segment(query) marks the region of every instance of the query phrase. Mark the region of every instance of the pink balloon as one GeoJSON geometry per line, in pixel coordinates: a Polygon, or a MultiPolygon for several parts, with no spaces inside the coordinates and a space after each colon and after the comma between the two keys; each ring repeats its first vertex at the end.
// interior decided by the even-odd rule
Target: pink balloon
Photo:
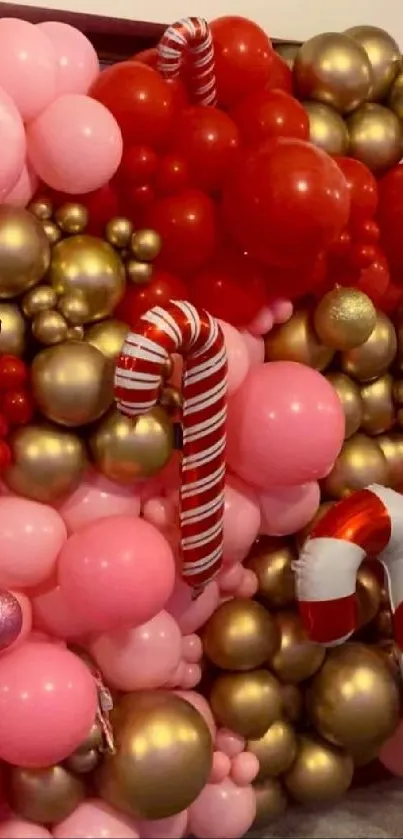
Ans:
{"type": "Polygon", "coordinates": [[[278,298],[271,303],[270,307],[274,320],[275,324],[281,324],[286,322],[292,317],[293,311],[293,305],[291,301],[280,298],[278,298]]]}
{"type": "Polygon", "coordinates": [[[49,40],[39,28],[23,20],[12,18],[1,18],[0,23],[0,83],[11,97],[25,123],[33,119],[51,103],[56,96],[56,57],[54,49],[49,40]]]}
{"type": "Polygon", "coordinates": [[[181,579],[177,579],[172,596],[166,604],[165,608],[176,620],[183,634],[191,634],[201,627],[209,618],[218,606],[220,597],[218,584],[215,580],[208,584],[202,593],[196,600],[192,601],[192,594],[190,589],[181,579]]]}
{"type": "Polygon", "coordinates": [[[58,506],[58,510],[64,521],[69,533],[74,533],[94,521],[116,515],[127,515],[138,516],[140,512],[140,487],[136,485],[130,486],[123,486],[109,480],[100,473],[94,470],[86,475],[80,485],[58,506]]]}
{"type": "Polygon", "coordinates": [[[101,632],[127,625],[133,627],[145,623],[163,609],[173,590],[175,578],[175,566],[171,548],[159,531],[143,519],[125,516],[115,516],[94,522],[78,533],[73,534],[64,545],[59,557],[59,580],[62,593],[72,608],[87,615],[89,621],[101,632]]]}
{"type": "Polygon", "coordinates": [[[255,596],[259,588],[258,579],[255,573],[250,569],[245,569],[244,567],[243,571],[242,578],[234,593],[234,596],[244,599],[250,599],[255,596]]]}
{"type": "Polygon", "coordinates": [[[242,331],[241,334],[248,353],[249,361],[249,366],[253,366],[264,362],[265,350],[263,339],[258,335],[254,335],[246,331],[242,331]]]}
{"type": "Polygon", "coordinates": [[[252,783],[256,778],[259,772],[260,767],[258,758],[251,752],[246,751],[238,755],[233,759],[231,769],[231,777],[235,784],[239,786],[246,786],[252,783]]]}
{"type": "Polygon", "coordinates": [[[223,780],[229,776],[231,768],[231,760],[224,752],[215,750],[213,754],[213,761],[209,779],[209,784],[220,784],[223,780]]]}
{"type": "Polygon", "coordinates": [[[249,355],[243,338],[236,328],[224,321],[219,320],[222,331],[224,335],[228,367],[228,394],[234,393],[238,388],[246,376],[249,368],[249,355]]]}
{"type": "Polygon", "coordinates": [[[73,93],[86,94],[97,77],[100,71],[99,61],[95,50],[91,43],[81,31],[66,23],[49,21],[36,25],[48,38],[54,49],[57,63],[56,78],[57,96],[67,93],[73,93]]]}
{"type": "Polygon", "coordinates": [[[240,735],[230,730],[222,728],[217,731],[215,743],[216,748],[222,751],[231,759],[242,753],[244,751],[246,743],[245,739],[240,735]]]}
{"type": "Polygon", "coordinates": [[[231,397],[228,411],[227,450],[228,464],[233,471],[247,482],[265,491],[274,486],[294,486],[322,478],[328,473],[340,450],[344,439],[345,422],[339,398],[327,379],[315,370],[297,362],[279,361],[253,367],[236,393],[231,397]]]}
{"type": "Polygon", "coordinates": [[[134,822],[102,801],[94,799],[89,799],[77,807],[72,814],[53,828],[53,839],[100,839],[139,839],[140,834],[137,830],[134,822]]]}
{"type": "Polygon", "coordinates": [[[291,487],[280,487],[274,491],[261,494],[259,498],[262,516],[260,533],[271,536],[284,536],[296,533],[304,527],[313,519],[320,505],[320,488],[318,482],[314,481],[299,486],[291,487]]]}
{"type": "Polygon", "coordinates": [[[7,195],[5,199],[5,203],[17,207],[26,207],[31,200],[37,189],[39,184],[39,180],[31,167],[28,164],[23,166],[21,173],[17,182],[13,188],[7,195]]]}
{"type": "Polygon", "coordinates": [[[261,517],[258,497],[256,491],[234,476],[228,476],[226,481],[225,490],[224,529],[224,542],[223,555],[225,564],[232,564],[244,559],[247,555],[258,534],[261,522],[261,517]]]}
{"type": "Polygon", "coordinates": [[[381,747],[378,758],[387,770],[394,775],[401,777],[403,777],[403,721],[402,719],[394,733],[381,747]]]}
{"type": "Polygon", "coordinates": [[[66,539],[66,528],[60,515],[52,507],[27,499],[15,497],[0,497],[0,586],[6,588],[23,588],[35,586],[47,579],[54,569],[59,552],[66,539]]]}
{"type": "Polygon", "coordinates": [[[32,599],[33,618],[35,628],[54,636],[68,640],[72,640],[84,637],[94,631],[94,626],[90,621],[86,611],[71,608],[71,604],[66,599],[59,584],[45,591],[37,594],[32,599]]]}
{"type": "Polygon", "coordinates": [[[266,306],[261,309],[250,324],[248,326],[248,332],[255,336],[261,336],[266,334],[272,329],[274,322],[273,314],[270,307],[266,306]]]}
{"type": "Polygon", "coordinates": [[[71,652],[53,644],[29,642],[0,657],[0,758],[12,764],[25,767],[42,767],[54,764],[63,760],[80,745],[93,723],[97,708],[97,692],[95,682],[87,666],[71,652]]]}
{"type": "MultiPolygon", "coordinates": [[[[20,115],[12,99],[4,89],[0,87],[0,139],[2,151],[0,162],[0,199],[2,200],[14,189],[21,178],[24,167],[26,152],[26,142],[24,126],[20,115]]],[[[0,18],[0,29],[2,21],[0,18]]]]}
{"type": "Polygon", "coordinates": [[[199,663],[202,658],[203,652],[203,646],[200,638],[197,634],[194,633],[186,635],[182,638],[182,654],[186,662],[191,663],[199,663]]]}
{"type": "Polygon", "coordinates": [[[191,690],[197,687],[201,680],[202,675],[202,671],[200,665],[196,663],[183,662],[183,665],[178,684],[179,687],[185,690],[191,690]]]}
{"type": "Polygon", "coordinates": [[[95,190],[105,185],[115,173],[121,161],[123,145],[120,129],[113,115],[99,102],[81,94],[65,94],[54,101],[27,128],[28,153],[29,159],[40,178],[49,186],[56,190],[71,194],[84,194],[95,190]]]}
{"type": "Polygon", "coordinates": [[[240,787],[236,786],[230,778],[225,778],[220,784],[214,785],[208,784],[189,809],[189,832],[199,839],[239,839],[249,830],[255,818],[256,812],[256,797],[252,786],[240,787]]]}
{"type": "Polygon", "coordinates": [[[186,810],[171,817],[155,821],[141,821],[137,822],[137,827],[140,833],[141,839],[180,839],[185,836],[187,830],[188,818],[188,812],[186,810]]]}
{"type": "Polygon", "coordinates": [[[143,509],[143,516],[147,521],[160,529],[168,527],[175,522],[176,516],[176,509],[171,499],[161,497],[149,498],[144,504],[143,509]]]}
{"type": "Polygon", "coordinates": [[[242,581],[244,569],[241,563],[239,561],[230,566],[226,565],[220,573],[218,578],[218,582],[220,590],[220,594],[225,596],[229,594],[233,595],[236,590],[242,581]]]}
{"type": "Polygon", "coordinates": [[[38,824],[20,819],[18,817],[8,819],[0,824],[0,839],[49,839],[53,835],[45,828],[38,824]]]}

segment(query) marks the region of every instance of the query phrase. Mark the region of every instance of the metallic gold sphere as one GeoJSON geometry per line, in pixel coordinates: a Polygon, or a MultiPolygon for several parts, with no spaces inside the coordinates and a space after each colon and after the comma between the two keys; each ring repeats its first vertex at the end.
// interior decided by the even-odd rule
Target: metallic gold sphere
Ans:
{"type": "Polygon", "coordinates": [[[340,114],[333,108],[320,102],[306,101],[302,103],[308,115],[310,132],[310,142],[330,155],[339,155],[343,156],[348,153],[349,141],[349,134],[344,120],[340,114]]]}
{"type": "Polygon", "coordinates": [[[224,670],[241,671],[252,670],[262,665],[273,655],[279,640],[277,629],[272,618],[266,609],[258,603],[251,600],[236,598],[224,602],[220,605],[210,618],[204,628],[202,639],[204,653],[213,664],[224,670]]]}
{"type": "Polygon", "coordinates": [[[402,147],[403,137],[401,124],[395,113],[388,108],[375,103],[367,103],[363,105],[348,118],[347,123],[350,138],[349,155],[365,164],[373,173],[381,173],[398,163],[402,155],[402,147]]]}
{"type": "Polygon", "coordinates": [[[126,324],[116,319],[111,318],[92,325],[85,330],[85,341],[99,350],[104,356],[112,361],[116,361],[122,349],[123,344],[128,332],[129,328],[126,324]]]}
{"type": "Polygon", "coordinates": [[[0,335],[0,354],[11,354],[20,357],[24,355],[26,344],[26,323],[22,315],[19,307],[15,304],[0,301],[0,320],[1,324],[0,335]]]}
{"type": "Polygon", "coordinates": [[[102,746],[103,742],[103,735],[101,727],[97,719],[93,724],[87,736],[77,749],[75,753],[85,753],[94,749],[98,749],[102,746]]]}
{"type": "Polygon", "coordinates": [[[46,311],[55,308],[57,303],[57,296],[53,288],[47,285],[37,285],[25,294],[22,300],[21,307],[26,317],[32,318],[40,312],[46,311]]]}
{"type": "Polygon", "coordinates": [[[360,628],[368,624],[375,618],[379,611],[381,604],[381,587],[378,579],[369,565],[363,564],[358,571],[357,578],[356,592],[357,600],[358,626],[360,628]]]}
{"type": "Polygon", "coordinates": [[[124,217],[116,217],[109,220],[105,229],[105,237],[111,245],[119,249],[127,248],[130,243],[133,230],[133,225],[131,221],[124,217]]]}
{"type": "Polygon", "coordinates": [[[402,491],[403,487],[403,433],[399,432],[394,432],[388,435],[381,435],[376,438],[376,443],[380,448],[386,460],[388,472],[387,485],[398,491],[402,491]]]}
{"type": "Polygon", "coordinates": [[[387,102],[390,109],[395,113],[399,120],[403,120],[403,72],[401,71],[397,76],[391,87],[388,98],[387,102]]]}
{"type": "Polygon", "coordinates": [[[153,274],[153,267],[151,263],[137,261],[136,259],[129,259],[126,263],[126,275],[128,280],[136,285],[146,285],[151,281],[153,274]]]}
{"type": "Polygon", "coordinates": [[[285,360],[290,361],[296,361],[311,367],[319,371],[323,371],[331,363],[335,351],[324,345],[319,339],[314,330],[312,316],[309,310],[303,309],[295,311],[289,321],[271,330],[265,338],[265,361],[285,360]]]}
{"type": "Polygon", "coordinates": [[[325,658],[326,652],[323,647],[312,642],[308,637],[302,625],[301,620],[298,614],[290,611],[284,611],[274,615],[280,638],[280,643],[269,661],[270,666],[274,673],[283,682],[291,684],[297,684],[313,676],[321,666],[325,658]]]}
{"type": "Polygon", "coordinates": [[[77,326],[81,326],[88,322],[91,318],[90,308],[85,294],[82,291],[76,290],[65,294],[60,298],[58,306],[59,311],[68,323],[70,325],[77,326]]]}
{"type": "Polygon", "coordinates": [[[0,299],[6,299],[18,296],[33,286],[41,280],[49,267],[50,259],[50,247],[42,225],[33,214],[24,209],[4,204],[0,206],[0,299]]]}
{"type": "Polygon", "coordinates": [[[373,483],[384,485],[388,483],[388,466],[384,456],[376,441],[362,433],[357,433],[345,442],[341,451],[330,473],[322,482],[323,491],[328,498],[339,499],[346,497],[356,490],[362,489],[373,483]]]}
{"type": "Polygon", "coordinates": [[[212,710],[218,724],[231,730],[248,739],[258,739],[264,735],[269,726],[281,718],[282,701],[280,685],[276,678],[267,670],[260,669],[241,673],[222,673],[217,676],[212,686],[210,694],[210,702],[212,710]]]}
{"type": "Polygon", "coordinates": [[[295,758],[297,753],[297,742],[295,733],[291,724],[284,720],[278,720],[270,726],[266,732],[261,738],[253,740],[248,740],[246,748],[254,754],[259,759],[260,769],[257,778],[257,782],[263,781],[270,777],[274,777],[282,774],[289,769],[295,758]]]}
{"type": "Polygon", "coordinates": [[[345,438],[347,439],[357,432],[361,425],[363,413],[363,408],[360,390],[357,384],[344,373],[336,372],[328,373],[326,377],[335,390],[340,400],[345,418],[345,438]]]}
{"type": "Polygon", "coordinates": [[[392,393],[393,381],[391,374],[385,374],[374,381],[362,385],[360,389],[363,412],[361,426],[363,431],[372,436],[384,433],[392,428],[395,423],[395,410],[392,393]]]}
{"type": "Polygon", "coordinates": [[[377,314],[376,324],[367,341],[359,347],[343,353],[341,361],[341,365],[344,372],[361,382],[366,382],[377,378],[385,373],[395,358],[397,347],[396,331],[390,319],[380,310],[377,314]]]}
{"type": "Polygon", "coordinates": [[[275,45],[275,52],[285,61],[288,66],[292,69],[295,61],[295,58],[300,48],[299,44],[291,43],[279,43],[275,45]]]}
{"type": "Polygon", "coordinates": [[[66,761],[66,765],[71,772],[80,775],[88,774],[94,771],[101,761],[101,754],[96,748],[83,753],[77,752],[70,756],[66,761]]]}
{"type": "Polygon", "coordinates": [[[269,823],[276,820],[284,814],[287,808],[287,797],[279,780],[274,779],[268,779],[262,783],[254,784],[254,790],[256,797],[256,815],[251,830],[255,831],[259,829],[266,828],[269,823]]]}
{"type": "Polygon", "coordinates": [[[313,735],[303,735],[298,738],[298,749],[295,761],[284,777],[285,786],[289,794],[299,803],[308,806],[331,804],[344,796],[351,784],[354,770],[354,765],[352,757],[343,751],[313,735]]]}
{"type": "Polygon", "coordinates": [[[300,721],[304,710],[304,698],[302,690],[295,685],[283,685],[281,689],[284,718],[295,724],[300,721]]]}
{"type": "Polygon", "coordinates": [[[150,411],[136,418],[126,417],[116,410],[112,410],[98,425],[90,437],[90,449],[97,468],[109,479],[121,483],[127,483],[156,474],[168,463],[174,449],[174,432],[171,420],[162,408],[156,407],[150,411]]]}
{"type": "Polygon", "coordinates": [[[183,395],[181,391],[174,387],[170,386],[166,386],[162,389],[159,402],[164,409],[169,413],[176,414],[182,410],[183,406],[183,395]]]}
{"type": "Polygon", "coordinates": [[[296,56],[294,66],[294,80],[299,98],[321,102],[334,108],[340,113],[350,113],[369,98],[372,85],[372,72],[370,63],[364,48],[348,36],[340,33],[324,33],[311,38],[301,46],[296,56]]]}
{"type": "Polygon", "coordinates": [[[68,325],[61,312],[50,310],[38,312],[33,319],[32,324],[32,333],[38,342],[46,346],[53,346],[62,343],[67,339],[68,329],[68,325]]]}
{"type": "Polygon", "coordinates": [[[375,620],[375,627],[377,634],[380,638],[387,639],[393,638],[394,631],[393,622],[393,618],[391,610],[389,605],[381,608],[375,620]]]}
{"type": "Polygon", "coordinates": [[[399,46],[392,36],[385,30],[375,26],[363,25],[350,28],[344,32],[362,46],[367,54],[372,70],[372,90],[371,97],[372,101],[382,101],[388,92],[401,67],[401,58],[399,46]]]}
{"type": "Polygon", "coordinates": [[[302,529],[294,536],[295,540],[298,551],[301,551],[307,539],[310,535],[313,528],[317,524],[333,505],[335,502],[323,502],[319,507],[315,515],[311,521],[302,529]]]}
{"type": "Polygon", "coordinates": [[[74,326],[68,326],[66,341],[82,341],[84,337],[84,327],[80,325],[76,325],[74,326]]]}
{"type": "Polygon", "coordinates": [[[143,229],[137,231],[132,234],[130,244],[130,248],[133,255],[139,262],[151,262],[157,258],[161,250],[162,242],[160,235],[156,231],[149,229],[143,229]]]}
{"type": "Polygon", "coordinates": [[[352,288],[339,287],[327,292],[317,305],[314,314],[314,328],[321,341],[327,346],[335,350],[344,351],[353,349],[362,345],[370,336],[376,325],[377,312],[370,298],[358,289],[352,288]]]}
{"type": "Polygon", "coordinates": [[[296,557],[291,545],[282,540],[265,537],[261,537],[246,561],[246,567],[252,570],[256,574],[258,582],[257,598],[271,609],[283,608],[290,605],[295,599],[295,578],[292,565],[296,557]]]}
{"type": "Polygon", "coordinates": [[[54,221],[50,220],[45,220],[42,224],[43,230],[45,234],[50,246],[53,246],[62,239],[62,232],[58,225],[54,221]]]}
{"type": "Polygon", "coordinates": [[[62,205],[55,213],[55,221],[64,233],[70,235],[76,235],[84,232],[88,224],[89,218],[89,214],[86,207],[78,203],[69,202],[62,205]]]}
{"type": "Polygon", "coordinates": [[[39,221],[46,221],[51,219],[53,214],[53,207],[52,203],[50,199],[44,197],[35,199],[28,205],[27,210],[36,217],[39,221]]]}
{"type": "Polygon", "coordinates": [[[57,823],[67,818],[85,798],[86,790],[83,782],[77,778],[63,766],[57,765],[45,768],[35,769],[27,769],[14,766],[9,767],[7,779],[7,796],[9,804],[12,808],[14,813],[22,818],[35,823],[50,824],[57,823]]]}

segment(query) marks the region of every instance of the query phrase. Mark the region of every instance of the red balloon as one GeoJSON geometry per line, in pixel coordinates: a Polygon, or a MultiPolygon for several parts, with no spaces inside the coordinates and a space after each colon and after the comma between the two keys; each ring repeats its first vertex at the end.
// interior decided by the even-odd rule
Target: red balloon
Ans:
{"type": "Polygon", "coordinates": [[[246,326],[252,321],[266,302],[265,283],[265,278],[261,269],[243,254],[225,249],[207,266],[193,278],[190,284],[191,298],[195,305],[205,308],[214,316],[228,322],[237,327],[246,326]]]}
{"type": "Polygon", "coordinates": [[[380,230],[382,246],[390,263],[395,283],[403,283],[403,251],[402,244],[403,216],[403,166],[399,165],[392,169],[378,182],[379,192],[379,202],[377,218],[380,230]]]}
{"type": "Polygon", "coordinates": [[[349,189],[351,205],[350,210],[351,216],[351,220],[365,220],[373,218],[377,209],[378,197],[378,191],[376,179],[370,170],[361,162],[352,158],[344,157],[334,157],[345,178],[349,189]]]}
{"type": "Polygon", "coordinates": [[[18,389],[26,384],[28,377],[28,368],[24,361],[16,356],[9,354],[0,355],[0,390],[4,391],[18,389]]]}
{"type": "Polygon", "coordinates": [[[403,301],[403,287],[391,279],[384,293],[378,303],[378,308],[388,314],[395,314],[397,310],[403,301]]]}
{"type": "Polygon", "coordinates": [[[34,412],[34,406],[32,398],[26,390],[10,390],[5,393],[2,400],[2,412],[10,425],[25,425],[32,419],[34,412]]]}
{"type": "MultiPolygon", "coordinates": [[[[181,69],[181,78],[171,79],[165,80],[170,87],[172,92],[176,109],[179,110],[189,104],[189,96],[186,88],[187,70],[187,62],[185,61],[181,69]]],[[[132,56],[130,60],[139,62],[147,65],[156,70],[158,63],[158,55],[157,48],[151,48],[142,51],[132,56]]]]}
{"type": "Polygon", "coordinates": [[[265,143],[256,151],[248,152],[226,185],[223,194],[223,215],[228,231],[238,246],[256,260],[266,265],[294,266],[312,260],[338,237],[346,225],[349,217],[349,191],[344,177],[336,163],[323,151],[304,141],[285,138],[278,138],[265,143]]]}
{"type": "Polygon", "coordinates": [[[147,226],[157,231],[161,236],[163,244],[161,254],[158,260],[161,267],[170,271],[181,273],[197,270],[210,260],[215,250],[217,233],[217,223],[215,206],[212,200],[204,193],[195,189],[188,189],[159,199],[152,206],[147,216],[147,226]]]}
{"type": "Polygon", "coordinates": [[[189,168],[187,162],[179,155],[175,153],[171,153],[160,158],[154,186],[157,194],[164,195],[169,195],[180,191],[186,188],[190,185],[189,168]]]}
{"type": "Polygon", "coordinates": [[[219,103],[224,106],[231,106],[239,99],[256,89],[263,88],[269,80],[273,62],[273,48],[270,40],[264,31],[256,24],[246,18],[235,16],[225,16],[212,21],[210,25],[215,51],[216,74],[219,103]]]}
{"type": "Polygon", "coordinates": [[[280,55],[273,51],[269,78],[265,86],[265,90],[280,89],[291,94],[293,91],[293,79],[292,70],[280,55]]]}
{"type": "Polygon", "coordinates": [[[125,294],[115,311],[114,315],[128,325],[132,330],[136,329],[140,317],[150,308],[157,305],[165,307],[171,299],[186,299],[188,295],[186,287],[182,281],[177,277],[167,272],[155,269],[151,282],[145,286],[139,287],[133,284],[129,284],[126,289],[125,294]]]}
{"type": "Polygon", "coordinates": [[[274,137],[284,137],[309,140],[310,132],[308,115],[301,103],[287,93],[281,90],[270,90],[266,89],[254,92],[238,103],[231,112],[231,116],[238,127],[243,141],[248,146],[255,146],[274,137]]]}
{"type": "Polygon", "coordinates": [[[222,111],[216,108],[196,106],[184,110],[177,119],[172,139],[172,149],[187,161],[192,181],[199,187],[208,191],[215,191],[221,186],[235,162],[239,144],[239,131],[232,119],[222,111]]]}
{"type": "Polygon", "coordinates": [[[318,288],[322,288],[323,283],[325,282],[327,270],[327,261],[325,253],[322,252],[313,259],[302,265],[298,265],[298,269],[273,266],[267,273],[267,289],[269,301],[280,297],[294,301],[308,294],[314,293],[318,288]]]}
{"type": "Polygon", "coordinates": [[[156,47],[143,50],[133,55],[130,60],[140,62],[145,64],[155,69],[157,65],[157,58],[158,56],[156,47]]]}
{"type": "Polygon", "coordinates": [[[121,163],[116,176],[117,180],[125,186],[129,185],[138,186],[150,183],[153,179],[157,170],[158,162],[158,157],[154,150],[150,147],[137,145],[131,145],[124,149],[121,163]]]}
{"type": "Polygon", "coordinates": [[[378,248],[374,248],[375,253],[374,258],[371,264],[361,270],[359,276],[358,280],[355,284],[356,287],[371,298],[375,306],[380,306],[383,299],[387,292],[390,282],[390,275],[388,262],[384,253],[378,248]]]}

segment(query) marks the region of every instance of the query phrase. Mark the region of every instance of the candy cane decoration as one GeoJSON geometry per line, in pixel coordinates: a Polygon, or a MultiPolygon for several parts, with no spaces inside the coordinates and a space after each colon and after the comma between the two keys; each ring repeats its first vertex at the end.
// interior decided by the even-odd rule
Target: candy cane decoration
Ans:
{"type": "Polygon", "coordinates": [[[157,48],[158,54],[157,69],[165,79],[174,79],[180,77],[187,55],[190,59],[191,83],[192,83],[194,100],[200,105],[211,106],[217,105],[217,97],[214,55],[214,47],[211,32],[207,22],[203,19],[198,17],[187,17],[169,26],[163,35],[157,48]]]}
{"type": "Polygon", "coordinates": [[[333,645],[341,643],[349,638],[357,628],[356,595],[356,576],[364,557],[377,558],[384,567],[394,619],[395,640],[403,652],[403,496],[387,487],[373,485],[354,493],[331,508],[314,527],[295,566],[297,595],[302,620],[310,638],[318,643],[333,645]]]}
{"type": "Polygon", "coordinates": [[[166,308],[156,306],[144,314],[140,320],[136,332],[129,332],[122,349],[115,372],[115,395],[118,409],[127,416],[136,416],[150,410],[158,401],[164,365],[171,353],[179,352],[184,358],[183,405],[182,413],[183,435],[183,454],[181,468],[180,511],[182,566],[182,577],[196,590],[203,588],[218,572],[222,563],[226,433],[227,359],[223,334],[218,322],[203,310],[198,310],[188,302],[172,300],[166,308]]]}

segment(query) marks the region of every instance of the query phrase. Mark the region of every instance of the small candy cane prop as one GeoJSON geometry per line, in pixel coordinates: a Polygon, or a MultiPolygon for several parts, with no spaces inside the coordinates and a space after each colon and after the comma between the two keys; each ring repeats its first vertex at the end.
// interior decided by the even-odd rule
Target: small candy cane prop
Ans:
{"type": "Polygon", "coordinates": [[[179,352],[184,358],[183,405],[182,415],[183,435],[183,455],[181,469],[180,510],[182,564],[182,577],[196,590],[203,588],[219,571],[222,559],[225,468],[227,389],[227,359],[223,334],[218,322],[207,313],[183,301],[171,301],[166,308],[156,306],[142,316],[136,332],[129,332],[122,349],[115,372],[115,395],[118,409],[127,416],[136,416],[149,410],[157,403],[164,365],[171,353],[179,352]]]}
{"type": "Polygon", "coordinates": [[[157,69],[165,79],[174,79],[180,76],[186,56],[190,57],[190,67],[194,98],[198,105],[213,106],[217,104],[217,96],[214,57],[214,47],[211,32],[207,22],[203,19],[198,17],[189,17],[176,22],[167,28],[158,45],[158,58],[157,69]]]}
{"type": "Polygon", "coordinates": [[[301,617],[310,639],[329,646],[340,644],[349,638],[357,627],[356,596],[356,578],[358,570],[365,557],[378,559],[384,566],[394,620],[395,640],[403,653],[403,495],[383,486],[374,485],[354,493],[331,508],[313,529],[295,566],[297,595],[301,617]]]}

